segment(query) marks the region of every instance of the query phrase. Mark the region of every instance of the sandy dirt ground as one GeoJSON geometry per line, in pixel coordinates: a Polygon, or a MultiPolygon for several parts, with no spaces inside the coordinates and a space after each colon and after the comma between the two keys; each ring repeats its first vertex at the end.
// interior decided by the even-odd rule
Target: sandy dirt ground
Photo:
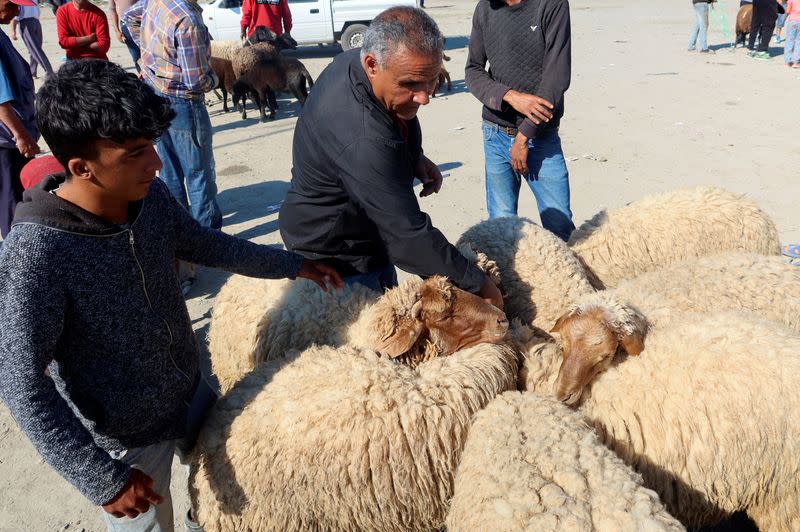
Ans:
{"type": "MultiPolygon", "coordinates": [[[[729,48],[738,2],[723,0],[712,14],[709,40],[716,54],[702,55],[685,51],[694,15],[688,1],[630,2],[619,0],[573,0],[571,4],[573,28],[573,81],[567,96],[561,134],[571,176],[573,214],[578,224],[605,206],[616,207],[651,193],[699,184],[716,184],[751,196],[776,220],[783,242],[800,242],[800,220],[797,203],[800,193],[800,130],[797,110],[790,107],[800,91],[800,72],[783,67],[782,47],[771,48],[771,61],[755,61],[729,48]]],[[[450,174],[440,194],[420,201],[435,223],[453,241],[469,226],[485,218],[480,104],[466,90],[463,71],[474,0],[427,0],[428,10],[445,32],[454,86],[450,94],[438,97],[420,111],[426,153],[450,174]]],[[[265,244],[280,244],[276,211],[290,180],[292,134],[300,105],[284,97],[276,121],[259,124],[253,110],[245,122],[236,113],[222,114],[220,103],[211,107],[220,204],[225,214],[225,232],[265,244]]],[[[4,405],[0,407],[0,530],[41,531],[102,530],[98,510],[48,467],[17,428],[4,405]]],[[[228,275],[203,269],[187,301],[199,339],[204,343],[214,297],[228,275]]],[[[338,47],[309,47],[296,52],[315,78],[337,53],[338,47]]],[[[175,463],[172,490],[177,525],[188,507],[185,470],[175,463]]],[[[42,9],[46,51],[56,67],[62,54],[57,45],[54,18],[47,8],[42,9]]],[[[523,189],[519,213],[538,220],[531,192],[523,189]]],[[[123,45],[114,41],[110,57],[128,68],[132,63],[123,45]]]]}

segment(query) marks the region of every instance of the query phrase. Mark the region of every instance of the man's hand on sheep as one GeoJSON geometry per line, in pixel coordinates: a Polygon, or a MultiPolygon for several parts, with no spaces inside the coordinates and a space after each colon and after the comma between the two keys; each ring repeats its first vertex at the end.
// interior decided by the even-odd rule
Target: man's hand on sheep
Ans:
{"type": "Polygon", "coordinates": [[[328,291],[328,284],[338,289],[343,287],[343,282],[337,271],[333,268],[321,262],[306,259],[303,262],[296,276],[306,278],[314,282],[324,291],[328,291]]]}
{"type": "Polygon", "coordinates": [[[499,309],[503,309],[503,300],[501,292],[489,276],[486,276],[484,283],[477,295],[490,303],[499,309]]]}
{"type": "Polygon", "coordinates": [[[143,472],[133,467],[130,471],[129,480],[119,493],[110,501],[102,506],[103,510],[117,518],[127,517],[132,519],[136,517],[141,513],[147,512],[151,503],[157,505],[163,503],[163,497],[157,493],[152,488],[154,483],[153,479],[143,472]]]}
{"type": "Polygon", "coordinates": [[[434,193],[438,193],[442,185],[443,177],[436,164],[425,156],[421,155],[415,170],[416,177],[422,182],[423,187],[419,195],[421,197],[425,197],[434,193]]]}

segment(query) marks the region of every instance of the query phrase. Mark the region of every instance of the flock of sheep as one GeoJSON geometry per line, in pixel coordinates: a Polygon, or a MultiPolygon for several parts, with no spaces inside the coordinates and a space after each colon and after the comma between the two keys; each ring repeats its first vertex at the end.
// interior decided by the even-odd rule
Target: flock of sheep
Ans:
{"type": "Polygon", "coordinates": [[[212,365],[224,394],[211,413],[192,458],[190,492],[197,519],[205,530],[609,530],[676,530],[713,524],[742,510],[764,531],[800,531],[800,270],[780,259],[777,231],[770,218],[748,199],[717,188],[701,187],[648,198],[615,210],[603,211],[575,231],[568,245],[526,218],[486,220],[467,230],[456,245],[497,282],[505,296],[506,314],[439,277],[408,280],[381,296],[357,284],[326,295],[310,282],[232,277],[217,297],[209,337],[212,365]]]}
{"type": "Polygon", "coordinates": [[[270,111],[269,119],[274,119],[277,108],[276,92],[291,92],[303,105],[308,95],[308,89],[313,86],[313,79],[306,68],[298,59],[284,56],[279,53],[283,49],[294,49],[298,45],[286,34],[279,36],[264,26],[257,26],[251,37],[244,42],[211,40],[211,66],[219,80],[217,88],[222,92],[223,108],[224,112],[228,112],[227,95],[231,94],[233,106],[241,112],[242,118],[246,119],[246,100],[249,96],[259,109],[261,122],[266,120],[265,105],[270,111]]]}

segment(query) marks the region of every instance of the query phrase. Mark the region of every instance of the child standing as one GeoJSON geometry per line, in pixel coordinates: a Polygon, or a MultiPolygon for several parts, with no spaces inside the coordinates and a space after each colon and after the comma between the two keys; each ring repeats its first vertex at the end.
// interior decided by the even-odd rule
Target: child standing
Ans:
{"type": "Polygon", "coordinates": [[[788,0],[786,8],[786,14],[787,18],[784,45],[784,57],[787,67],[800,68],[800,0],[788,0]]]}
{"type": "Polygon", "coordinates": [[[45,53],[42,48],[43,37],[41,24],[39,20],[40,13],[40,9],[38,5],[32,6],[20,6],[20,11],[18,16],[12,21],[11,26],[12,39],[17,40],[17,26],[19,26],[19,32],[28,51],[30,56],[29,64],[32,76],[37,78],[37,68],[40,64],[47,75],[52,74],[53,70],[49,61],[45,53]]]}
{"type": "Polygon", "coordinates": [[[341,287],[337,271],[296,254],[242,240],[200,225],[177,203],[155,173],[162,167],[152,142],[167,129],[174,115],[168,101],[114,63],[90,59],[68,62],[46,80],[36,99],[44,138],[66,172],[49,176],[23,196],[0,260],[0,397],[48,464],[103,510],[108,529],[126,525],[125,530],[172,530],[172,508],[169,499],[170,465],[179,440],[197,430],[188,421],[197,418],[198,402],[208,403],[208,390],[199,372],[199,348],[173,266],[177,259],[262,278],[307,277],[324,288],[326,280],[341,287]]]}
{"type": "Polygon", "coordinates": [[[109,27],[106,15],[103,11],[88,0],[71,0],[58,8],[56,15],[58,40],[59,44],[66,52],[67,59],[97,58],[107,60],[107,53],[110,47],[109,27]]]}

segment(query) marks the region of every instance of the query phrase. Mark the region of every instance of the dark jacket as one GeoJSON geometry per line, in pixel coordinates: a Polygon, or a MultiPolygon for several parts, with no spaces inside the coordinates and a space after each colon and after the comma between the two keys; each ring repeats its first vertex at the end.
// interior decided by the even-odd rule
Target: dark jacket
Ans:
{"type": "Polygon", "coordinates": [[[470,92],[484,104],[482,115],[483,119],[503,126],[517,128],[528,138],[534,138],[548,131],[558,128],[564,112],[564,94],[570,85],[571,75],[571,32],[568,0],[525,0],[513,6],[506,5],[502,0],[479,0],[474,13],[465,77],[470,92]],[[503,96],[511,89],[538,96],[554,103],[553,118],[548,122],[537,125],[502,100],[503,96]],[[491,69],[486,70],[487,59],[491,69]]]}
{"type": "Polygon", "coordinates": [[[175,258],[257,277],[295,277],[303,257],[270,247],[257,245],[199,225],[172,197],[163,183],[156,179],[145,199],[131,205],[131,224],[127,228],[111,224],[50,193],[64,178],[51,176],[26,193],[0,257],[0,397],[44,459],[97,506],[108,501],[127,483],[129,466],[110,457],[108,451],[144,446],[182,436],[188,406],[199,379],[199,349],[175,271],[175,258]]]}
{"type": "Polygon", "coordinates": [[[445,275],[464,290],[479,291],[485,277],[477,268],[466,260],[432,224],[429,216],[421,211],[413,189],[414,167],[422,152],[420,127],[417,118],[407,122],[408,138],[406,143],[392,117],[376,99],[360,61],[358,49],[340,55],[320,75],[297,123],[294,134],[292,180],[280,213],[280,230],[286,248],[313,259],[325,259],[344,276],[378,270],[391,263],[406,271],[422,276],[445,275]]]}

